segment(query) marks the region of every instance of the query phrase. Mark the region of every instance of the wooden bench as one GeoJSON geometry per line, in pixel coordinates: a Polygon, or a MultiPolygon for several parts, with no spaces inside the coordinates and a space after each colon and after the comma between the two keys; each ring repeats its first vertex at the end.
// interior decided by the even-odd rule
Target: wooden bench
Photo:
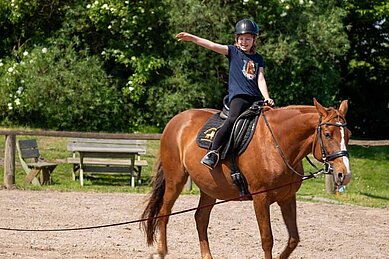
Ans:
{"type": "Polygon", "coordinates": [[[141,160],[140,155],[146,154],[147,140],[111,139],[78,138],[72,138],[68,140],[67,150],[72,152],[72,157],[67,158],[67,162],[73,164],[72,177],[75,181],[77,172],[79,175],[80,183],[83,187],[83,182],[84,174],[91,175],[101,174],[110,175],[131,175],[131,186],[135,187],[135,172],[137,175],[137,181],[139,185],[141,182],[141,175],[142,167],[149,165],[146,160],[141,160]]]}
{"type": "Polygon", "coordinates": [[[40,154],[36,139],[29,139],[27,140],[19,140],[17,143],[17,148],[21,164],[24,170],[27,174],[25,178],[26,181],[35,185],[50,184],[52,183],[51,174],[58,164],[56,163],[45,161],[41,154],[40,154]],[[40,174],[39,179],[36,177],[40,174]]]}

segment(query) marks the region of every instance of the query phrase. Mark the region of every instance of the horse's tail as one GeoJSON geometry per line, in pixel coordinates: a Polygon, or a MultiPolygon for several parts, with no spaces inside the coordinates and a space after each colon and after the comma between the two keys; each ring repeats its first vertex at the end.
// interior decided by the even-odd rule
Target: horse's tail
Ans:
{"type": "Polygon", "coordinates": [[[150,247],[155,241],[155,234],[159,219],[155,217],[157,217],[161,208],[163,204],[163,198],[165,190],[165,180],[162,165],[159,157],[155,166],[156,170],[156,174],[153,179],[151,195],[148,200],[148,203],[142,215],[142,219],[148,219],[141,223],[142,228],[147,236],[147,243],[150,247]]]}

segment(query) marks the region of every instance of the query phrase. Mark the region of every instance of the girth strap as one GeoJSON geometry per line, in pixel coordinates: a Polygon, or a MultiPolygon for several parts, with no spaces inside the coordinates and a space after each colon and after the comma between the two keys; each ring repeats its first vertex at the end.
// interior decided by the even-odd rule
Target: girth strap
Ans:
{"type": "Polygon", "coordinates": [[[248,190],[247,186],[247,182],[244,176],[240,171],[237,165],[235,160],[236,156],[236,154],[230,154],[231,170],[231,177],[234,184],[236,185],[239,190],[240,194],[240,200],[244,199],[243,198],[243,197],[247,197],[250,200],[252,200],[252,197],[248,190]]]}

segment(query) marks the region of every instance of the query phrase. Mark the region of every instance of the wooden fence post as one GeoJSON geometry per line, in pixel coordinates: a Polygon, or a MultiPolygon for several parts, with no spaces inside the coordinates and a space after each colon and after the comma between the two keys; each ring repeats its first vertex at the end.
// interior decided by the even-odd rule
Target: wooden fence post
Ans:
{"type": "Polygon", "coordinates": [[[332,174],[326,174],[325,177],[325,182],[326,192],[330,194],[334,194],[336,191],[335,185],[334,178],[332,174]]]}
{"type": "Polygon", "coordinates": [[[184,189],[187,191],[192,191],[192,180],[190,176],[189,176],[185,185],[184,189]]]}
{"type": "Polygon", "coordinates": [[[11,189],[14,188],[15,184],[15,159],[16,139],[16,135],[10,134],[12,135],[6,135],[5,138],[5,145],[4,166],[4,184],[7,189],[11,189]]]}

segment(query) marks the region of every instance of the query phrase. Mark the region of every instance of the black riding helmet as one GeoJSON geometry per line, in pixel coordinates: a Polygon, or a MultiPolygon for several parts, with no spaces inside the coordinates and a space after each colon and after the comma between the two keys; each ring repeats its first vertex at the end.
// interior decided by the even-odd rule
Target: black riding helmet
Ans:
{"type": "Polygon", "coordinates": [[[249,33],[248,34],[258,35],[259,31],[259,28],[257,24],[253,21],[249,19],[243,19],[239,21],[238,21],[235,27],[235,34],[237,35],[249,33]]]}

